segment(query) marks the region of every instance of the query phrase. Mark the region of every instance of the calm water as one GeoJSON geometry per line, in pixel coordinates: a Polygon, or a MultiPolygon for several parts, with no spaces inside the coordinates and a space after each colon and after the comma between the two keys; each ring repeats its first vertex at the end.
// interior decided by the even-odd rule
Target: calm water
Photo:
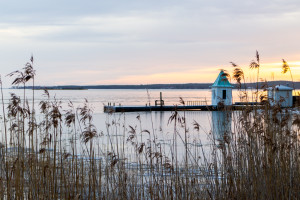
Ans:
{"type": "MultiPolygon", "coordinates": [[[[209,106],[211,102],[211,90],[122,90],[49,90],[50,98],[62,101],[62,110],[67,109],[68,102],[72,101],[75,107],[82,106],[86,98],[94,111],[94,118],[93,122],[97,128],[98,132],[103,134],[95,142],[98,147],[105,148],[111,147],[127,139],[130,130],[129,125],[136,130],[140,141],[146,142],[149,139],[154,140],[159,143],[167,154],[171,153],[170,147],[174,140],[174,133],[177,132],[178,148],[183,150],[183,143],[181,139],[184,138],[184,128],[179,126],[174,129],[174,122],[168,121],[173,112],[145,112],[123,113],[117,113],[109,114],[103,113],[103,105],[109,102],[117,104],[128,105],[144,105],[149,102],[153,105],[155,100],[160,98],[159,97],[161,91],[166,105],[170,105],[179,104],[179,98],[181,97],[186,101],[193,101],[206,100],[209,106]],[[141,130],[148,130],[151,134],[151,138],[148,133],[141,130]]],[[[214,125],[220,121],[224,120],[224,113],[218,112],[198,111],[178,112],[182,118],[185,114],[186,120],[189,145],[191,146],[210,145],[212,137],[218,137],[217,133],[211,134],[214,125]],[[200,130],[195,130],[193,125],[194,121],[200,124],[200,130]]],[[[74,132],[69,132],[65,129],[63,137],[66,150],[70,148],[69,140],[75,137],[74,132]]],[[[24,92],[21,90],[4,90],[4,97],[6,104],[10,97],[10,93],[14,93],[22,97],[24,92]]],[[[41,89],[35,92],[35,101],[36,107],[40,101],[46,99],[41,89]]],[[[126,142],[126,151],[130,153],[133,150],[130,144],[126,142]]],[[[26,91],[29,102],[31,104],[31,90],[26,91]]],[[[237,91],[233,91],[233,95],[234,101],[238,101],[237,91]]],[[[80,138],[79,132],[76,138],[80,138]]],[[[80,152],[85,148],[82,146],[80,152]]],[[[37,118],[41,117],[38,114],[37,118]]],[[[80,139],[77,143],[80,144],[80,139]]],[[[179,153],[184,152],[180,150],[179,153]]]]}

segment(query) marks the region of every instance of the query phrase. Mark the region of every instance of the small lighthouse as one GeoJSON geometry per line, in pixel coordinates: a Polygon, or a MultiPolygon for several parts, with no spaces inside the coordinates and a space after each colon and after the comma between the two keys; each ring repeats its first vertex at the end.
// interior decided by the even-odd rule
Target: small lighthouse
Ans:
{"type": "Polygon", "coordinates": [[[224,105],[232,105],[232,90],[233,86],[231,84],[228,80],[223,70],[221,70],[217,78],[214,83],[211,87],[212,95],[212,106],[217,106],[221,103],[224,105]]]}

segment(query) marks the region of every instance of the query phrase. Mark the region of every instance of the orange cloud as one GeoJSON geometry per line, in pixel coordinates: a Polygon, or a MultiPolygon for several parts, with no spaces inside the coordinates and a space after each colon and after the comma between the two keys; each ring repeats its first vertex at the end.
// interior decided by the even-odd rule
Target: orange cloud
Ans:
{"type": "MultiPolygon", "coordinates": [[[[218,74],[220,69],[226,69],[230,75],[233,71],[233,67],[229,66],[224,67],[209,67],[203,68],[196,70],[189,70],[182,72],[161,73],[157,73],[146,75],[124,76],[116,80],[109,80],[105,81],[105,84],[144,84],[167,83],[210,83],[214,82],[218,74]]],[[[259,78],[269,81],[276,80],[292,80],[289,72],[285,74],[282,73],[282,63],[267,63],[261,64],[259,78]]],[[[300,81],[300,62],[289,62],[290,69],[291,69],[294,81],[300,81]]],[[[246,82],[255,82],[257,77],[257,70],[251,70],[248,66],[243,68],[245,75],[246,82]]],[[[235,82],[232,79],[231,82],[235,82]]],[[[103,82],[101,83],[98,84],[103,84],[103,82]]]]}
{"type": "MultiPolygon", "coordinates": [[[[278,80],[286,80],[291,81],[290,71],[285,74],[282,73],[282,63],[267,63],[265,64],[261,64],[260,69],[260,78],[266,79],[267,81],[278,80]]],[[[297,62],[288,62],[289,65],[291,70],[294,81],[299,81],[300,79],[300,62],[296,61],[297,62]]],[[[247,78],[248,78],[248,81],[253,81],[253,79],[256,80],[257,70],[251,70],[248,68],[244,70],[247,78]]]]}
{"type": "Polygon", "coordinates": [[[210,69],[212,68],[205,68],[207,69],[191,70],[190,70],[182,72],[160,73],[155,73],[147,75],[124,76],[116,80],[107,80],[103,83],[103,81],[99,81],[95,84],[158,84],[187,83],[209,83],[213,81],[217,76],[219,72],[218,68],[210,69]]]}

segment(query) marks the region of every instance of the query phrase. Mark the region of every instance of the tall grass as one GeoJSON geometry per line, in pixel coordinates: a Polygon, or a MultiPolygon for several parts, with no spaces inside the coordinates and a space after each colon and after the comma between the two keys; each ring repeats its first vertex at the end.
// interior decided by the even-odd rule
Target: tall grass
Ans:
{"type": "MultiPolygon", "coordinates": [[[[194,121],[193,124],[188,124],[185,112],[173,112],[167,125],[174,127],[172,140],[169,152],[157,139],[156,129],[148,130],[144,129],[145,123],[154,123],[150,121],[144,121],[137,115],[138,126],[133,126],[126,124],[126,115],[116,118],[109,114],[105,132],[100,132],[96,129],[93,119],[93,110],[87,99],[81,107],[75,108],[73,103],[69,101],[67,111],[62,106],[62,102],[51,96],[45,91],[45,99],[39,102],[39,110],[34,110],[35,105],[27,103],[29,96],[25,89],[22,98],[12,93],[7,107],[4,103],[3,94],[1,86],[3,115],[2,119],[4,138],[1,148],[0,179],[0,199],[7,199],[300,199],[300,156],[299,143],[300,115],[292,115],[289,110],[283,109],[278,105],[272,106],[266,100],[261,108],[247,106],[241,111],[224,110],[220,111],[219,125],[213,127],[207,134],[211,141],[209,152],[199,139],[191,139],[189,130],[191,126],[199,135],[203,134],[201,122],[194,121]],[[62,136],[66,132],[72,133],[72,138],[67,142],[71,149],[66,148],[62,136]],[[108,140],[105,146],[96,142],[101,140],[104,133],[108,140]],[[35,117],[38,112],[40,117],[35,117]],[[181,145],[183,149],[177,147],[181,145]]],[[[24,85],[34,79],[33,67],[30,72],[23,71],[12,74],[19,81],[14,83],[24,85]],[[30,78],[23,74],[31,74],[30,78]]],[[[242,82],[237,75],[243,76],[241,69],[236,67],[235,80],[242,82]]],[[[180,99],[180,103],[185,105],[184,99],[180,99]]],[[[34,100],[34,92],[30,98],[34,100]]]]}

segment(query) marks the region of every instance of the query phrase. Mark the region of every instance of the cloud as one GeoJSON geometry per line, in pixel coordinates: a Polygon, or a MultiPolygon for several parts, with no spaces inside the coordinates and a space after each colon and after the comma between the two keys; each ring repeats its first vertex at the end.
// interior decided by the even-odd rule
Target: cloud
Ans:
{"type": "Polygon", "coordinates": [[[211,68],[216,69],[228,65],[229,61],[233,61],[243,65],[248,65],[249,61],[254,58],[256,48],[261,53],[262,61],[267,63],[280,61],[282,57],[296,62],[300,54],[298,44],[300,9],[300,2],[291,0],[265,1],[257,1],[215,0],[207,1],[189,0],[185,1],[173,0],[155,0],[151,1],[141,0],[81,1],[77,0],[69,1],[46,1],[42,3],[36,0],[20,1],[13,0],[0,2],[0,38],[1,44],[0,49],[5,58],[0,61],[1,66],[11,66],[4,69],[4,73],[15,70],[15,66],[22,66],[33,53],[37,61],[37,71],[44,77],[39,80],[39,84],[51,84],[51,81],[72,83],[76,81],[82,84],[96,82],[100,79],[114,81],[135,79],[137,84],[146,77],[152,77],[158,74],[171,78],[168,74],[173,74],[174,79],[187,80],[174,74],[183,74],[200,69],[211,68]],[[78,76],[78,71],[96,72],[100,75],[85,73],[78,76]]]}

